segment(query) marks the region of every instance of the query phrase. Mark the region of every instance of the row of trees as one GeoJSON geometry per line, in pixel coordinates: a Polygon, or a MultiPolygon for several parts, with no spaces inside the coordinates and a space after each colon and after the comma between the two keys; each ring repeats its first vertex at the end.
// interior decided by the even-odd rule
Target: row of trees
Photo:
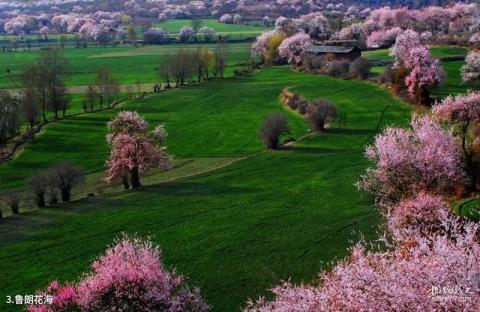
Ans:
{"type": "Polygon", "coordinates": [[[61,114],[65,115],[70,103],[70,99],[67,94],[64,82],[67,62],[58,49],[49,49],[41,51],[38,60],[34,63],[25,67],[20,74],[15,86],[18,86],[18,91],[10,91],[4,90],[0,91],[0,110],[2,113],[0,119],[0,146],[5,145],[9,139],[18,134],[19,129],[22,121],[26,121],[29,125],[31,129],[41,120],[47,123],[47,112],[53,112],[55,120],[59,118],[61,114]]]}
{"type": "MultiPolygon", "coordinates": [[[[298,97],[292,96],[286,104],[292,109],[297,110],[300,114],[305,115],[305,119],[310,125],[311,131],[325,131],[326,124],[333,122],[337,115],[337,108],[331,103],[323,99],[316,99],[308,103],[300,101],[298,97]]],[[[276,112],[266,117],[263,121],[258,134],[267,149],[278,149],[280,145],[280,138],[290,132],[290,127],[287,119],[283,113],[276,112]]]]}
{"type": "MultiPolygon", "coordinates": [[[[0,147],[6,145],[8,141],[18,135],[23,122],[27,122],[31,131],[39,122],[48,122],[47,113],[52,113],[55,120],[65,116],[71,100],[65,84],[66,74],[68,67],[68,62],[59,49],[48,49],[40,51],[39,58],[33,63],[24,67],[20,74],[18,80],[13,84],[18,88],[14,91],[0,90],[0,147]]],[[[120,85],[107,68],[102,66],[97,71],[94,83],[88,86],[83,102],[84,111],[94,111],[97,102],[100,109],[109,108],[120,96],[120,85]]]]}
{"type": "Polygon", "coordinates": [[[171,83],[175,83],[176,88],[194,80],[194,76],[199,83],[204,80],[208,80],[211,76],[224,78],[227,61],[226,45],[222,42],[219,42],[213,52],[209,49],[205,47],[199,47],[195,49],[178,49],[175,53],[164,56],[161,61],[158,68],[158,72],[161,79],[166,82],[167,88],[171,88],[171,83]]]}
{"type": "Polygon", "coordinates": [[[58,204],[58,197],[59,193],[63,202],[70,202],[72,190],[76,187],[81,186],[85,183],[85,175],[83,169],[67,162],[63,162],[55,165],[49,170],[34,173],[34,174],[27,179],[27,184],[29,188],[34,196],[36,204],[39,208],[45,207],[47,202],[45,197],[48,196],[48,204],[58,204]]]}
{"type": "Polygon", "coordinates": [[[107,67],[101,66],[97,71],[95,80],[94,84],[89,85],[83,100],[82,105],[85,112],[89,111],[93,112],[97,103],[98,103],[100,109],[106,108],[110,108],[114,102],[118,100],[120,95],[120,85],[118,81],[113,77],[107,67]]]}
{"type": "MultiPolygon", "coordinates": [[[[71,200],[72,190],[77,187],[83,186],[85,182],[85,175],[83,169],[67,162],[62,162],[56,164],[50,169],[34,173],[26,181],[27,186],[37,207],[40,208],[46,207],[47,204],[54,205],[58,204],[60,199],[64,202],[68,202],[71,200]]],[[[10,208],[13,214],[18,214],[21,201],[28,198],[25,194],[11,191],[4,194],[3,197],[4,200],[10,208]]],[[[2,217],[2,212],[0,208],[0,220],[2,217]]]]}

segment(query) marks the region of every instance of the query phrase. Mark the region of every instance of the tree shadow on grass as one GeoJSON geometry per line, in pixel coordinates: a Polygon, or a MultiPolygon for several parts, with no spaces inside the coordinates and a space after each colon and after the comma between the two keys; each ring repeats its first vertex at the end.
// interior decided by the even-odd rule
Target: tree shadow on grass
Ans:
{"type": "Polygon", "coordinates": [[[332,128],[326,130],[325,133],[328,134],[348,135],[349,136],[367,136],[376,134],[374,129],[359,129],[339,128],[332,128]]]}
{"type": "Polygon", "coordinates": [[[239,187],[234,187],[222,184],[208,182],[204,183],[194,182],[167,182],[154,185],[146,186],[140,188],[134,191],[135,192],[143,194],[146,196],[152,195],[153,196],[190,196],[193,194],[199,196],[206,196],[231,195],[255,192],[259,190],[255,188],[239,187]]]}
{"type": "Polygon", "coordinates": [[[321,147],[297,146],[285,146],[278,150],[283,151],[287,151],[299,153],[312,154],[334,154],[339,152],[338,149],[325,148],[321,147]]]}

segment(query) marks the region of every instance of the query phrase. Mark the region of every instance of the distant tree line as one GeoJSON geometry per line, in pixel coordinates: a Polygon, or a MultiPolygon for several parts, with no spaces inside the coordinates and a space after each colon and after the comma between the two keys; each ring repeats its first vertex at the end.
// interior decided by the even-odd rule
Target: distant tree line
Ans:
{"type": "MultiPolygon", "coordinates": [[[[72,191],[78,187],[84,186],[85,182],[85,174],[82,168],[67,162],[58,162],[51,169],[36,172],[27,178],[26,183],[28,191],[35,204],[38,208],[42,208],[48,205],[55,205],[62,201],[66,203],[71,201],[72,191]]],[[[29,197],[24,194],[12,191],[3,194],[2,198],[11,210],[13,214],[20,214],[19,209],[22,201],[29,197]]],[[[0,210],[0,219],[3,217],[1,209],[0,210]]]]}
{"type": "Polygon", "coordinates": [[[226,47],[223,42],[219,42],[214,51],[204,47],[198,47],[195,49],[180,48],[173,53],[165,55],[161,60],[158,67],[158,73],[160,78],[166,83],[166,87],[170,88],[173,83],[177,87],[196,80],[197,82],[206,81],[211,77],[220,78],[224,77],[227,62],[226,47]]]}
{"type": "Polygon", "coordinates": [[[4,90],[0,90],[0,146],[4,146],[8,140],[18,134],[22,121],[27,122],[31,130],[40,120],[47,122],[47,112],[53,112],[55,120],[59,118],[60,114],[65,115],[70,103],[70,99],[66,91],[66,87],[64,81],[64,76],[68,63],[58,49],[48,49],[40,52],[38,60],[32,64],[25,66],[19,76],[17,83],[18,88],[14,91],[4,90]]]}
{"type": "Polygon", "coordinates": [[[98,106],[100,110],[104,108],[110,108],[114,102],[119,99],[120,91],[120,86],[118,81],[113,77],[108,69],[104,65],[97,70],[96,77],[94,83],[88,86],[87,91],[84,97],[82,105],[85,112],[91,112],[95,111],[95,107],[98,106]]]}
{"type": "MultiPolygon", "coordinates": [[[[71,102],[71,97],[67,92],[65,81],[69,63],[59,48],[50,48],[39,52],[39,58],[31,64],[26,65],[21,71],[18,77],[12,84],[12,90],[0,90],[0,148],[5,146],[10,140],[19,135],[21,126],[26,123],[31,134],[37,124],[48,122],[48,116],[52,113],[54,121],[65,117],[71,102]]],[[[109,108],[119,98],[120,90],[119,84],[106,67],[100,67],[97,71],[95,81],[88,87],[83,103],[84,112],[100,109],[109,108]]]]}

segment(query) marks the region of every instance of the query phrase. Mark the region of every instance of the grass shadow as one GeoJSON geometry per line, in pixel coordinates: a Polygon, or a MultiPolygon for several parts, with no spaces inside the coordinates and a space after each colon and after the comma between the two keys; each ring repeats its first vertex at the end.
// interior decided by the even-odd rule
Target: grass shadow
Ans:
{"type": "Polygon", "coordinates": [[[313,154],[331,154],[338,153],[337,149],[326,148],[310,146],[285,146],[278,150],[289,151],[298,153],[313,154]]]}
{"type": "Polygon", "coordinates": [[[339,128],[329,128],[331,129],[326,129],[325,133],[342,135],[355,136],[367,136],[375,134],[375,130],[373,129],[359,129],[339,128]]]}

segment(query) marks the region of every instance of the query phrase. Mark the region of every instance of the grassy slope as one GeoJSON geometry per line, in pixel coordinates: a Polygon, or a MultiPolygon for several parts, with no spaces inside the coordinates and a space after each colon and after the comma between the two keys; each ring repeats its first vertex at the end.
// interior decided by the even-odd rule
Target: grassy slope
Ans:
{"type": "MultiPolygon", "coordinates": [[[[138,48],[131,47],[68,49],[64,50],[65,56],[69,61],[69,73],[67,80],[67,85],[87,85],[93,83],[96,71],[101,65],[106,66],[119,81],[123,84],[131,84],[139,80],[143,83],[151,83],[160,81],[156,69],[162,56],[168,53],[173,53],[179,48],[193,49],[199,46],[195,44],[187,44],[185,45],[175,44],[173,45],[168,45],[146,46],[138,48]]],[[[12,76],[14,77],[21,71],[22,67],[35,61],[39,52],[34,51],[30,52],[1,53],[0,64],[0,87],[11,87],[12,76]],[[4,75],[8,68],[12,73],[9,75],[4,75]]],[[[230,67],[227,70],[227,74],[231,74],[236,63],[248,60],[250,45],[249,43],[233,43],[227,45],[227,62],[230,67]]],[[[215,46],[214,44],[205,45],[213,50],[215,46]]]]}
{"type": "MultiPolygon", "coordinates": [[[[170,134],[169,141],[170,151],[181,157],[197,156],[244,155],[262,150],[256,134],[261,117],[268,112],[282,109],[278,101],[278,95],[282,88],[288,86],[310,98],[321,96],[334,101],[347,122],[345,129],[335,126],[325,134],[314,136],[287,149],[269,153],[259,153],[219,170],[165,184],[150,185],[134,192],[113,193],[79,201],[66,206],[44,209],[6,220],[0,229],[0,282],[5,294],[29,293],[54,278],[74,280],[119,232],[150,234],[163,248],[166,264],[175,266],[195,284],[201,287],[205,297],[216,311],[235,311],[250,297],[258,295],[281,280],[292,277],[294,281],[311,280],[328,262],[347,253],[346,249],[357,236],[353,231],[364,233],[368,239],[373,237],[378,216],[368,200],[362,197],[352,184],[367,164],[362,151],[379,125],[396,123],[405,124],[410,110],[384,90],[367,83],[339,80],[291,72],[285,68],[272,68],[248,77],[234,78],[161,94],[139,103],[131,103],[128,108],[135,108],[147,115],[148,119],[166,121],[170,134]],[[378,120],[387,106],[383,120],[378,120]]],[[[103,141],[104,124],[109,116],[96,114],[54,125],[40,138],[33,142],[18,159],[0,168],[3,185],[15,186],[15,180],[37,167],[41,167],[54,160],[74,157],[77,163],[88,166],[90,172],[100,170],[106,150],[103,141]]],[[[299,117],[289,114],[296,137],[305,132],[305,126],[299,117]]]]}

